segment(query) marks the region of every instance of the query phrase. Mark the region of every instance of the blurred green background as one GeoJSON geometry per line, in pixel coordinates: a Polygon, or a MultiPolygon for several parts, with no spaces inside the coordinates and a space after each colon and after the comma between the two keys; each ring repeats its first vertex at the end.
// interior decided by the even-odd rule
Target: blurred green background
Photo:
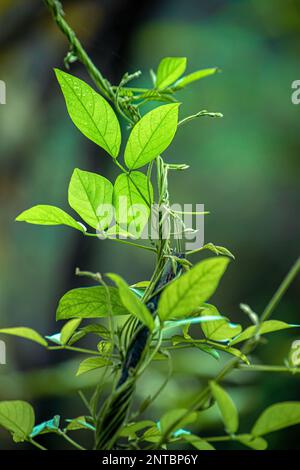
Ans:
{"type": "MultiPolygon", "coordinates": [[[[116,84],[125,71],[143,70],[142,84],[150,85],[149,71],[165,56],[188,56],[189,71],[212,66],[221,67],[222,73],[198,82],[179,95],[181,118],[203,109],[223,112],[224,119],[199,119],[180,130],[166,155],[171,162],[190,163],[192,169],[174,175],[170,183],[172,202],[201,203],[212,213],[206,218],[205,241],[228,247],[237,256],[228,271],[214,300],[223,313],[246,324],[248,320],[238,307],[240,302],[248,303],[259,314],[299,253],[299,163],[300,143],[299,120],[300,107],[291,103],[291,83],[300,77],[300,3],[296,0],[169,0],[151,1],[121,0],[77,1],[63,1],[68,20],[103,73],[116,84]]],[[[154,262],[151,254],[135,253],[132,248],[82,237],[70,229],[59,227],[47,228],[14,223],[17,214],[37,203],[54,204],[67,209],[67,186],[74,166],[113,178],[116,174],[110,159],[77,131],[67,116],[64,102],[54,77],[53,67],[63,67],[63,58],[68,50],[65,39],[53,24],[41,0],[2,0],[0,6],[0,78],[7,84],[7,104],[0,106],[0,187],[1,209],[0,254],[0,327],[21,325],[35,328],[43,334],[52,334],[60,329],[55,322],[55,312],[58,299],[67,289],[88,284],[74,275],[75,267],[103,272],[116,271],[132,282],[149,278],[154,262]]],[[[39,421],[47,419],[58,413],[68,418],[84,413],[84,409],[76,393],[76,388],[86,389],[97,380],[97,374],[88,374],[79,379],[73,377],[80,358],[71,354],[45,351],[37,345],[6,337],[7,343],[7,365],[0,365],[0,399],[26,399],[35,404],[39,421]]],[[[299,379],[281,375],[265,375],[239,372],[232,375],[226,383],[242,413],[241,430],[246,432],[262,409],[274,402],[300,399],[299,379]]],[[[198,351],[175,356],[175,375],[158,403],[152,408],[153,418],[158,419],[162,411],[177,406],[184,406],[205,380],[220,368],[220,364],[198,351]]],[[[300,332],[275,333],[269,343],[257,350],[256,361],[273,364],[282,364],[293,340],[299,338],[300,332]]],[[[291,323],[299,323],[299,280],[292,285],[274,316],[291,323]]],[[[147,396],[164,378],[166,365],[160,364],[147,373],[138,391],[141,396],[147,396]]],[[[269,436],[270,448],[300,448],[297,433],[293,429],[269,436]]],[[[200,433],[223,433],[217,412],[215,408],[204,413],[200,433]]],[[[13,447],[6,433],[0,431],[0,449],[13,447]]],[[[71,72],[87,80],[84,68],[74,63],[71,72]]],[[[49,447],[58,445],[52,440],[49,447]]]]}

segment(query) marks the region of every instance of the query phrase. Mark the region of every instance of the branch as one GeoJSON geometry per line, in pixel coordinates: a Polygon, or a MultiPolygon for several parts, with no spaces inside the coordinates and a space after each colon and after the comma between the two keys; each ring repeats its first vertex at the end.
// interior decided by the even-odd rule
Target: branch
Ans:
{"type": "Polygon", "coordinates": [[[58,27],[68,40],[70,47],[70,51],[72,55],[72,61],[76,58],[85,66],[91,78],[105,97],[113,101],[113,91],[111,85],[108,80],[104,78],[98,68],[94,64],[84,49],[81,43],[78,39],[75,33],[66,21],[64,17],[64,13],[61,2],[57,0],[43,0],[50,11],[54,20],[58,27]]]}

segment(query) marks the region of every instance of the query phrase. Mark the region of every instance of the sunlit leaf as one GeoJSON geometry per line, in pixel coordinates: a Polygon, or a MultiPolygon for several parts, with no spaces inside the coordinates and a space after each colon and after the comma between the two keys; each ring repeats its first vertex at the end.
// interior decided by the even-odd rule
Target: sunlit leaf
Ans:
{"type": "Polygon", "coordinates": [[[70,181],[68,193],[68,198],[70,206],[81,216],[84,221],[94,228],[101,230],[105,229],[110,223],[112,219],[112,212],[108,208],[112,206],[113,187],[109,180],[98,174],[80,170],[81,169],[76,168],[73,173],[70,181]]]}
{"type": "Polygon", "coordinates": [[[156,77],[156,86],[159,90],[167,87],[176,81],[184,72],[186,68],[187,60],[185,57],[166,57],[161,60],[158,67],[156,77]]]}
{"type": "Polygon", "coordinates": [[[67,344],[69,340],[81,322],[81,318],[78,319],[76,318],[67,322],[63,327],[60,334],[60,341],[63,345],[67,344]]]}
{"type": "Polygon", "coordinates": [[[134,127],[131,132],[125,150],[125,162],[128,168],[132,170],[139,168],[148,163],[163,152],[170,144],[176,132],[178,120],[178,109],[179,103],[159,106],[142,117],[134,127]]]}
{"type": "Polygon", "coordinates": [[[64,225],[69,226],[83,232],[85,231],[82,225],[61,209],[57,207],[49,205],[37,205],[23,212],[14,220],[19,221],[23,221],[31,224],[46,225],[64,225]]]}
{"type": "Polygon", "coordinates": [[[256,334],[260,335],[295,327],[299,327],[299,325],[288,324],[284,322],[276,320],[270,320],[263,322],[260,326],[258,330],[256,325],[251,326],[246,329],[229,343],[233,345],[246,340],[250,338],[256,334]]]}
{"type": "Polygon", "coordinates": [[[109,287],[110,300],[108,298],[107,291],[104,286],[96,286],[92,287],[74,289],[69,291],[60,299],[56,314],[56,319],[58,320],[74,318],[93,318],[108,317],[110,313],[110,304],[113,315],[121,315],[129,313],[122,303],[117,289],[113,287],[109,287]]]}
{"type": "Polygon", "coordinates": [[[96,92],[87,84],[76,77],[55,68],[56,76],[64,95],[69,115],[77,128],[89,139],[107,151],[113,157],[117,157],[119,151],[121,140],[121,134],[119,122],[113,110],[106,100],[101,95],[96,92]]]}
{"type": "Polygon", "coordinates": [[[201,323],[201,327],[204,334],[207,338],[216,341],[222,341],[227,340],[239,334],[242,330],[241,326],[237,324],[230,323],[220,315],[217,309],[212,305],[207,305],[207,309],[205,307],[201,313],[201,316],[206,317],[215,316],[219,316],[219,319],[210,321],[209,322],[201,323]]]}
{"type": "Polygon", "coordinates": [[[218,68],[206,68],[208,69],[203,69],[192,73],[185,76],[176,82],[175,86],[177,89],[182,88],[193,82],[214,74],[218,71],[218,68]]]}
{"type": "Polygon", "coordinates": [[[90,357],[86,359],[85,359],[81,362],[77,371],[76,376],[78,376],[84,373],[107,366],[111,365],[112,363],[111,361],[105,358],[101,357],[90,357]]]}
{"type": "Polygon", "coordinates": [[[219,258],[212,258],[202,261],[194,266],[193,268],[173,282],[164,290],[161,296],[158,307],[158,311],[160,318],[164,321],[171,318],[177,318],[189,316],[195,310],[204,302],[210,298],[215,291],[221,278],[225,271],[229,261],[228,258],[221,257],[219,258]]]}
{"type": "Polygon", "coordinates": [[[47,347],[47,343],[45,339],[37,332],[34,330],[30,328],[24,327],[13,327],[11,328],[4,328],[0,329],[0,334],[7,334],[20,337],[26,339],[33,341],[42,345],[43,346],[47,347]]]}
{"type": "Polygon", "coordinates": [[[29,438],[29,436],[33,429],[35,420],[35,416],[34,411],[31,405],[24,401],[2,401],[0,404],[0,426],[6,429],[12,433],[15,442],[20,442],[25,440],[29,438]]]}
{"type": "Polygon", "coordinates": [[[128,311],[134,315],[152,331],[154,327],[154,321],[149,311],[146,306],[130,289],[127,283],[121,277],[116,274],[111,274],[107,274],[115,283],[119,289],[120,297],[124,305],[128,311]]]}
{"type": "Polygon", "coordinates": [[[140,236],[148,220],[150,212],[150,207],[153,201],[153,188],[151,182],[148,180],[146,175],[138,171],[130,172],[130,175],[124,174],[120,174],[115,181],[113,195],[113,202],[116,212],[116,221],[123,228],[124,228],[136,238],[140,236]]]}

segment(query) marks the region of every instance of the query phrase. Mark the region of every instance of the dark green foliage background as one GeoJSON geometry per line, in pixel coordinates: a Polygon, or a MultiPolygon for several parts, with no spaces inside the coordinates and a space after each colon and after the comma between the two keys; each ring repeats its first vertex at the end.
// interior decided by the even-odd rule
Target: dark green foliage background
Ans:
{"type": "MultiPolygon", "coordinates": [[[[300,78],[299,58],[300,46],[300,6],[296,0],[165,1],[144,3],[143,7],[132,1],[115,1],[64,2],[70,21],[101,70],[113,81],[117,82],[123,71],[141,68],[144,73],[141,85],[148,83],[147,70],[165,56],[187,56],[191,70],[218,65],[224,72],[201,81],[182,93],[182,117],[204,109],[223,112],[224,120],[197,120],[179,131],[167,154],[171,162],[192,164],[190,171],[174,175],[170,182],[173,202],[203,203],[212,214],[206,218],[206,240],[228,247],[236,256],[213,301],[236,322],[245,320],[239,310],[239,302],[246,302],[259,314],[299,252],[299,106],[291,105],[291,82],[300,78]]],[[[68,181],[75,166],[113,178],[115,173],[112,163],[75,129],[67,116],[63,100],[51,69],[60,65],[67,46],[63,38],[54,27],[41,1],[8,1],[0,5],[0,78],[7,82],[7,105],[0,107],[0,187],[1,209],[0,254],[0,326],[25,325],[47,334],[56,332],[55,315],[57,300],[68,289],[83,284],[73,274],[76,266],[102,272],[118,272],[129,281],[145,280],[153,268],[151,254],[133,253],[131,249],[84,238],[70,229],[42,228],[14,223],[14,217],[22,210],[39,202],[64,206],[68,181]]],[[[48,352],[31,343],[11,338],[8,343],[8,364],[0,367],[0,399],[23,399],[35,402],[40,421],[52,417],[52,409],[67,418],[82,406],[72,392],[79,386],[74,374],[79,361],[68,354],[48,352]]],[[[228,389],[243,415],[242,428],[248,429],[263,408],[274,402],[299,399],[299,378],[236,372],[228,380],[228,389]]],[[[212,376],[220,365],[200,352],[179,353],[175,375],[155,410],[155,419],[167,408],[184,406],[205,378],[212,376]]],[[[266,363],[281,364],[288,353],[292,337],[298,339],[297,331],[275,333],[259,358],[266,363]]],[[[291,287],[273,318],[299,324],[299,280],[291,287]]],[[[270,448],[300,448],[294,428],[269,436],[270,448]]],[[[165,366],[159,365],[146,374],[139,392],[142,398],[161,382],[165,366]]],[[[221,429],[217,411],[213,408],[205,416],[203,426],[214,434],[221,429]]],[[[95,382],[97,375],[87,374],[80,379],[83,388],[95,382]]],[[[71,71],[86,78],[81,68],[75,65],[71,71]]],[[[1,443],[6,436],[1,430],[1,443]]]]}

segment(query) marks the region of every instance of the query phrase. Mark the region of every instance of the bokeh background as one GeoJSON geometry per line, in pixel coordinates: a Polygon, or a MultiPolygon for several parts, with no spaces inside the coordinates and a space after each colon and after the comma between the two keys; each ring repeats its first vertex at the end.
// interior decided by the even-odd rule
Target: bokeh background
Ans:
{"type": "MultiPolygon", "coordinates": [[[[172,201],[203,203],[211,213],[206,219],[204,240],[228,247],[237,257],[230,267],[214,300],[223,313],[247,325],[247,318],[239,309],[239,302],[247,303],[259,314],[299,253],[299,161],[300,143],[299,120],[300,107],[291,103],[291,83],[300,77],[300,3],[296,0],[150,0],[85,0],[63,1],[68,20],[103,73],[116,84],[125,71],[142,70],[144,74],[140,84],[150,85],[149,71],[165,56],[188,56],[189,71],[212,66],[219,66],[223,72],[198,82],[178,96],[184,103],[180,110],[182,118],[203,108],[224,113],[224,119],[203,119],[195,121],[179,131],[168,155],[169,161],[190,163],[191,170],[174,175],[171,184],[172,201]]],[[[99,172],[114,179],[116,173],[109,158],[78,132],[67,117],[64,102],[54,77],[53,67],[62,67],[67,48],[65,39],[53,23],[41,0],[2,0],[0,6],[0,79],[7,83],[7,105],[0,105],[0,188],[1,210],[0,253],[0,327],[21,325],[35,328],[43,334],[52,334],[59,330],[54,318],[57,302],[67,289],[88,284],[74,275],[75,267],[104,272],[115,270],[131,282],[149,278],[154,262],[151,254],[136,253],[113,243],[84,238],[68,228],[32,226],[13,222],[17,214],[37,203],[54,204],[67,209],[67,185],[74,167],[99,172]]],[[[5,338],[7,343],[7,365],[0,365],[0,399],[26,399],[35,405],[38,420],[50,419],[55,413],[67,418],[84,413],[84,408],[75,392],[78,387],[87,390],[98,379],[96,374],[85,374],[79,381],[74,375],[80,358],[69,353],[48,352],[36,345],[14,338],[5,338]]],[[[300,399],[300,385],[297,377],[238,372],[229,377],[225,384],[241,410],[241,431],[247,431],[262,409],[274,402],[300,399]]],[[[207,378],[213,375],[221,365],[199,351],[175,356],[175,375],[159,401],[152,409],[153,419],[158,419],[162,411],[185,404],[207,378]]],[[[257,351],[256,361],[282,365],[292,343],[300,334],[294,331],[272,334],[271,341],[257,351]]],[[[299,279],[291,287],[275,313],[275,318],[299,324],[299,279]]],[[[269,436],[270,448],[299,448],[298,434],[292,429],[269,436]]],[[[164,379],[165,365],[159,364],[148,372],[138,392],[141,397],[147,395],[164,379]]],[[[205,413],[198,433],[215,435],[223,431],[215,408],[205,413]]],[[[7,434],[0,432],[0,449],[15,448],[7,434]]],[[[72,64],[72,72],[88,80],[84,70],[79,64],[72,64]]],[[[51,438],[49,447],[58,445],[51,438]]]]}

